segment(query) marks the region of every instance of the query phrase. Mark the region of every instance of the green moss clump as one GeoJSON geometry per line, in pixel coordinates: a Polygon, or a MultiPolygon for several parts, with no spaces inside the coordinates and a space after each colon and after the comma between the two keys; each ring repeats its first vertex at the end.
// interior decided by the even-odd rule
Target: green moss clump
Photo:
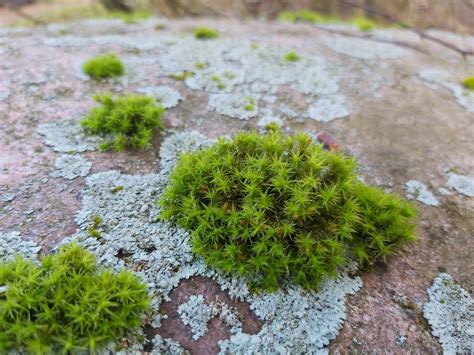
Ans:
{"type": "Polygon", "coordinates": [[[163,122],[161,117],[164,111],[163,106],[157,104],[153,98],[147,96],[133,95],[125,96],[114,99],[108,94],[94,96],[94,99],[101,105],[91,109],[88,115],[81,121],[81,125],[91,134],[105,136],[106,142],[100,146],[104,150],[108,150],[112,149],[120,151],[130,148],[146,148],[150,145],[152,134],[154,129],[163,129],[163,122]]]}
{"type": "Polygon", "coordinates": [[[213,29],[205,27],[201,27],[196,29],[195,28],[194,34],[195,38],[200,39],[213,39],[218,37],[219,36],[219,32],[213,29]]]}
{"type": "Polygon", "coordinates": [[[300,22],[321,23],[328,23],[341,22],[338,18],[333,16],[321,14],[321,13],[309,10],[303,10],[293,11],[286,11],[282,12],[278,15],[277,20],[281,21],[290,22],[300,22]]]}
{"type": "Polygon", "coordinates": [[[123,64],[120,60],[115,53],[109,53],[107,54],[101,55],[90,59],[83,64],[83,68],[84,72],[92,78],[97,80],[101,79],[114,77],[123,75],[125,70],[123,64]]]}
{"type": "Polygon", "coordinates": [[[4,291],[0,292],[0,354],[15,350],[27,353],[47,354],[52,353],[95,353],[112,341],[116,340],[141,325],[141,316],[149,310],[150,302],[146,287],[139,278],[127,271],[116,273],[110,269],[101,268],[96,263],[93,255],[77,245],[71,244],[61,248],[57,254],[44,257],[39,264],[18,257],[13,261],[0,264],[0,286],[5,287],[4,291]]]}
{"type": "Polygon", "coordinates": [[[299,61],[301,59],[299,55],[294,51],[291,51],[287,53],[283,58],[284,61],[291,62],[299,61]]]}
{"type": "Polygon", "coordinates": [[[377,188],[358,183],[354,188],[353,193],[359,207],[359,217],[354,227],[353,239],[350,244],[350,253],[355,260],[363,267],[372,267],[377,260],[386,261],[386,258],[394,253],[399,246],[415,240],[415,221],[417,217],[417,211],[413,205],[393,194],[389,193],[377,188]]]}
{"type": "Polygon", "coordinates": [[[353,17],[349,22],[355,25],[359,30],[360,31],[364,32],[368,32],[372,31],[376,28],[377,24],[376,22],[365,17],[357,16],[359,17],[353,17]]]}
{"type": "Polygon", "coordinates": [[[276,126],[269,126],[263,136],[254,131],[238,133],[230,140],[221,139],[211,147],[182,155],[170,178],[170,183],[159,202],[162,208],[161,219],[175,219],[179,225],[191,232],[194,253],[203,257],[208,264],[226,273],[247,277],[255,289],[274,290],[289,279],[307,289],[316,289],[325,278],[335,275],[338,269],[353,258],[365,265],[372,265],[377,259],[383,259],[401,245],[413,239],[413,218],[415,213],[411,205],[378,189],[366,187],[358,182],[355,172],[356,162],[340,153],[325,151],[321,145],[314,143],[309,135],[301,133],[293,136],[284,135],[276,126]]]}
{"type": "Polygon", "coordinates": [[[474,90],[474,76],[472,77],[468,77],[463,80],[463,85],[466,89],[470,90],[474,90]]]}
{"type": "Polygon", "coordinates": [[[346,23],[351,24],[355,26],[361,31],[366,32],[371,31],[375,28],[381,25],[381,24],[373,20],[363,16],[355,16],[348,19],[343,19],[337,16],[322,14],[314,11],[308,10],[299,10],[297,11],[286,11],[282,12],[278,15],[277,20],[287,22],[305,22],[317,24],[342,24],[346,23]]]}

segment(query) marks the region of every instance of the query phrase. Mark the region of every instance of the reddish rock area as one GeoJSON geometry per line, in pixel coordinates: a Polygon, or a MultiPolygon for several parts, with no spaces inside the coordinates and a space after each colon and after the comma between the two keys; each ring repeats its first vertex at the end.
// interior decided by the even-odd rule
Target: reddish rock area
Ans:
{"type": "MultiPolygon", "coordinates": [[[[474,59],[464,59],[454,52],[399,30],[381,32],[381,36],[417,49],[407,49],[408,56],[383,61],[376,59],[367,60],[336,52],[322,44],[333,39],[335,35],[308,25],[290,25],[227,21],[183,20],[167,22],[165,30],[157,31],[151,26],[127,25],[101,26],[87,25],[51,32],[44,28],[0,32],[0,98],[0,195],[12,194],[13,198],[0,199],[0,231],[20,231],[24,238],[36,240],[46,253],[58,242],[75,231],[74,214],[80,207],[84,177],[69,181],[48,176],[54,169],[54,161],[60,154],[45,146],[36,132],[37,125],[83,115],[93,104],[92,93],[113,89],[110,84],[79,80],[74,66],[101,51],[114,50],[121,56],[128,56],[133,50],[115,44],[84,46],[48,46],[41,40],[69,36],[90,36],[121,33],[124,38],[135,39],[188,34],[191,29],[202,24],[218,28],[225,38],[237,40],[244,37],[256,42],[297,49],[303,53],[311,38],[311,49],[317,48],[326,60],[351,69],[353,76],[340,81],[341,90],[350,101],[350,116],[328,122],[284,120],[284,127],[327,133],[318,136],[321,142],[333,149],[338,147],[356,157],[360,164],[360,174],[367,183],[390,189],[404,196],[404,184],[412,178],[424,182],[441,202],[439,208],[420,204],[419,240],[369,273],[362,273],[363,288],[348,300],[347,318],[338,336],[328,347],[331,353],[439,353],[441,348],[422,315],[421,308],[427,297],[426,290],[439,272],[447,272],[472,295],[474,291],[474,199],[453,191],[450,195],[437,194],[438,188],[446,187],[446,172],[450,169],[472,178],[474,174],[474,114],[458,103],[452,92],[443,86],[429,87],[416,76],[420,70],[432,68],[447,70],[455,82],[474,72],[474,59]],[[376,90],[369,91],[366,82],[376,76],[382,78],[376,90]]],[[[212,280],[198,277],[183,282],[170,295],[172,301],[162,304],[162,312],[168,316],[158,333],[177,340],[194,354],[209,354],[218,352],[218,341],[229,337],[229,330],[218,318],[213,319],[205,336],[195,342],[175,311],[190,294],[202,293],[207,301],[218,299],[236,307],[242,316],[245,331],[257,333],[262,324],[246,304],[232,301],[212,280]]],[[[244,121],[207,111],[206,93],[188,89],[184,83],[159,75],[160,66],[152,61],[139,69],[150,75],[147,85],[169,85],[179,90],[185,100],[176,107],[168,110],[165,117],[167,127],[181,130],[196,129],[211,137],[232,133],[240,129],[256,126],[257,119],[244,121]]],[[[151,151],[119,153],[90,152],[82,154],[93,163],[91,173],[116,169],[130,175],[157,171],[156,161],[160,138],[158,136],[151,151]]],[[[441,33],[442,37],[466,48],[474,48],[474,38],[441,33]]],[[[130,83],[124,90],[132,93],[141,83],[130,83]]],[[[150,58],[160,54],[158,49],[141,54],[150,58]]],[[[150,337],[156,331],[148,329],[150,337]]]]}

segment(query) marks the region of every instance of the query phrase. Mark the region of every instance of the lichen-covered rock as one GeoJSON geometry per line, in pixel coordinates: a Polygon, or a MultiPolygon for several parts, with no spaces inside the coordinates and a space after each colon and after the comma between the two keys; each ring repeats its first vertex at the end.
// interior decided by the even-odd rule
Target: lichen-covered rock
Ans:
{"type": "Polygon", "coordinates": [[[152,97],[156,98],[159,103],[165,108],[171,108],[176,107],[183,98],[179,92],[175,89],[171,87],[167,86],[151,86],[147,87],[142,87],[137,90],[140,93],[152,96],[152,97]]]}
{"type": "Polygon", "coordinates": [[[448,175],[447,184],[449,187],[455,190],[460,193],[470,197],[474,197],[474,179],[470,178],[466,176],[453,173],[449,173],[448,175]]]}
{"type": "Polygon", "coordinates": [[[193,339],[197,340],[207,332],[207,324],[211,318],[213,318],[217,312],[217,309],[211,305],[205,303],[202,295],[192,295],[187,301],[179,306],[177,311],[181,318],[182,322],[190,327],[193,334],[193,339]]]}
{"type": "Polygon", "coordinates": [[[80,125],[79,120],[75,119],[66,120],[42,124],[38,126],[37,131],[39,135],[43,137],[44,143],[49,146],[55,151],[60,152],[81,152],[97,150],[101,139],[100,137],[87,135],[80,125]]]}
{"type": "MultiPolygon", "coordinates": [[[[251,293],[245,279],[225,276],[206,267],[201,260],[193,257],[187,232],[168,223],[155,222],[159,211],[155,203],[167,183],[169,174],[179,156],[179,152],[212,144],[210,140],[196,132],[183,132],[167,136],[160,149],[160,173],[145,175],[124,175],[116,171],[99,173],[86,178],[86,186],[83,192],[83,206],[75,218],[80,228],[74,236],[64,242],[74,240],[93,252],[103,264],[118,269],[125,268],[133,270],[147,282],[154,300],[152,306],[157,318],[161,300],[168,299],[168,294],[183,279],[196,275],[201,275],[215,279],[231,298],[248,302],[257,316],[267,322],[257,335],[248,335],[241,333],[241,326],[234,312],[228,307],[212,303],[207,305],[200,296],[193,297],[178,311],[187,324],[191,326],[196,340],[205,333],[208,320],[218,314],[229,326],[234,334],[230,339],[220,343],[222,352],[233,351],[240,346],[236,341],[242,338],[249,339],[260,351],[269,352],[279,349],[285,352],[301,351],[312,352],[321,350],[336,336],[345,318],[345,295],[355,293],[361,286],[360,278],[350,278],[344,270],[338,278],[326,282],[320,292],[306,292],[301,289],[288,286],[284,290],[274,293],[263,292],[257,295],[251,293]],[[87,231],[94,216],[102,217],[100,238],[91,237],[87,231]]],[[[159,326],[158,318],[154,325],[159,326]]],[[[249,345],[247,352],[253,348],[249,345]]]]}
{"type": "Polygon", "coordinates": [[[80,177],[86,176],[89,172],[92,166],[92,163],[83,157],[79,155],[75,154],[74,155],[66,154],[67,155],[62,155],[56,159],[55,164],[56,169],[51,173],[51,177],[62,178],[70,180],[80,177]]]}
{"type": "Polygon", "coordinates": [[[463,106],[469,112],[474,113],[474,90],[469,90],[462,86],[461,83],[456,82],[451,74],[447,71],[440,69],[432,68],[430,69],[425,69],[418,72],[418,76],[429,88],[434,89],[441,87],[450,90],[455,97],[459,104],[463,106]]]}
{"type": "Polygon", "coordinates": [[[449,275],[445,273],[440,273],[434,280],[432,286],[428,289],[429,301],[424,304],[423,309],[424,316],[428,321],[432,329],[433,335],[439,338],[445,354],[472,354],[474,351],[474,303],[468,292],[454,282],[453,278],[449,275]]]}
{"type": "Polygon", "coordinates": [[[34,260],[38,258],[38,254],[41,249],[35,242],[26,240],[21,237],[20,233],[16,232],[4,232],[0,231],[0,262],[4,262],[13,258],[18,255],[22,257],[34,260]]]}
{"type": "Polygon", "coordinates": [[[337,36],[339,37],[332,37],[328,38],[325,44],[334,51],[360,59],[368,60],[389,59],[397,59],[409,55],[409,51],[389,43],[376,42],[364,39],[345,37],[337,36]]]}
{"type": "Polygon", "coordinates": [[[439,202],[435,196],[431,192],[425,184],[419,181],[413,180],[409,180],[405,185],[405,190],[409,199],[415,199],[427,205],[432,206],[439,206],[439,202]]]}

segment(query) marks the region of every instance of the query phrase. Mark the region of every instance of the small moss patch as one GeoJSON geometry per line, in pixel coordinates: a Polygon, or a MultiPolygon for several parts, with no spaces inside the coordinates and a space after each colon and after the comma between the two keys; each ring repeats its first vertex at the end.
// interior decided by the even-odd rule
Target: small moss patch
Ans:
{"type": "Polygon", "coordinates": [[[474,90],[474,76],[472,77],[468,77],[463,80],[463,85],[466,89],[470,90],[474,90]]]}
{"type": "Polygon", "coordinates": [[[101,105],[91,109],[88,115],[80,122],[89,134],[105,136],[106,141],[100,147],[104,150],[115,150],[120,151],[130,148],[146,148],[150,145],[152,134],[154,129],[163,129],[163,122],[161,117],[164,111],[163,106],[157,104],[153,98],[147,96],[133,95],[125,96],[114,99],[107,94],[104,95],[97,95],[94,99],[101,105]]]}
{"type": "Polygon", "coordinates": [[[182,81],[186,80],[189,77],[191,77],[195,75],[193,72],[189,71],[184,71],[180,73],[173,73],[169,75],[170,77],[171,78],[175,80],[182,81]]]}
{"type": "Polygon", "coordinates": [[[347,19],[343,19],[337,16],[332,15],[328,15],[313,11],[309,10],[300,10],[296,11],[285,11],[280,13],[277,18],[278,20],[282,21],[295,23],[296,22],[306,22],[318,24],[351,24],[357,27],[361,31],[366,32],[371,31],[377,27],[380,27],[382,24],[366,17],[362,16],[355,16],[347,19]]]}
{"type": "Polygon", "coordinates": [[[219,32],[211,28],[204,27],[200,27],[200,28],[195,29],[194,34],[195,38],[200,39],[213,39],[218,37],[219,36],[219,32]]]}
{"type": "Polygon", "coordinates": [[[289,51],[283,58],[283,60],[289,62],[295,62],[300,60],[301,59],[299,55],[294,51],[289,51]]]}
{"type": "Polygon", "coordinates": [[[359,183],[355,173],[356,162],[338,152],[327,152],[306,134],[286,135],[272,125],[264,135],[254,132],[240,132],[230,140],[220,139],[214,146],[182,155],[170,179],[170,183],[160,201],[163,219],[173,219],[191,232],[193,251],[204,258],[209,265],[229,274],[246,276],[255,289],[275,290],[288,279],[308,289],[316,289],[325,278],[333,275],[352,258],[364,265],[371,265],[377,260],[383,260],[401,245],[414,239],[414,219],[416,212],[411,205],[395,196],[359,183]]]}
{"type": "Polygon", "coordinates": [[[110,269],[101,268],[96,263],[93,255],[77,245],[73,244],[62,247],[57,254],[44,257],[39,265],[19,257],[14,261],[0,264],[0,285],[3,289],[0,293],[0,352],[5,353],[14,350],[30,353],[44,354],[49,353],[66,353],[97,352],[111,341],[115,340],[141,325],[141,316],[150,308],[150,302],[145,285],[135,276],[126,270],[116,273],[110,269]]]}
{"type": "Polygon", "coordinates": [[[124,65],[115,53],[109,53],[107,54],[101,55],[90,59],[83,64],[83,68],[84,72],[92,78],[97,80],[100,79],[122,76],[125,72],[124,65]]]}

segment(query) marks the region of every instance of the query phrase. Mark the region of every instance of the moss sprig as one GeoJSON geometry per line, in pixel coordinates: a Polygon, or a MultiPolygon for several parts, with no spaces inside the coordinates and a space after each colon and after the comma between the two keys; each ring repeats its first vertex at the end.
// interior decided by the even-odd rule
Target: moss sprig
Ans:
{"type": "Polygon", "coordinates": [[[58,253],[43,258],[39,264],[18,257],[14,260],[6,263],[0,263],[0,286],[4,288],[0,295],[0,353],[7,353],[12,350],[28,353],[46,354],[51,353],[94,353],[100,349],[141,325],[141,317],[149,310],[150,302],[146,287],[138,278],[128,271],[115,272],[110,269],[99,268],[93,255],[74,243],[61,248],[58,253]]]}
{"type": "Polygon", "coordinates": [[[218,31],[211,28],[205,27],[199,27],[194,30],[194,35],[196,39],[213,39],[218,37],[219,36],[219,32],[218,31]]]}
{"type": "Polygon", "coordinates": [[[463,85],[466,89],[470,90],[474,90],[474,76],[470,77],[468,77],[463,80],[463,85]]]}
{"type": "Polygon", "coordinates": [[[125,73],[125,67],[121,61],[115,53],[107,53],[109,54],[100,55],[90,59],[83,64],[83,68],[84,72],[92,78],[97,80],[102,79],[121,76],[125,73]]]}
{"type": "Polygon", "coordinates": [[[203,257],[208,264],[226,273],[248,277],[255,289],[274,290],[289,279],[307,289],[316,289],[325,278],[335,275],[338,269],[354,258],[362,264],[371,264],[390,255],[400,246],[414,239],[413,207],[395,196],[359,183],[355,173],[356,161],[338,152],[327,152],[307,134],[286,135],[273,125],[262,135],[255,131],[238,133],[232,139],[221,139],[211,147],[182,155],[170,178],[170,183],[159,202],[162,208],[161,218],[174,220],[191,233],[194,253],[203,257]]]}
{"type": "Polygon", "coordinates": [[[100,105],[91,109],[88,115],[81,121],[81,125],[85,128],[88,133],[95,135],[103,135],[107,140],[101,145],[101,149],[122,151],[128,148],[138,148],[142,149],[147,148],[150,144],[154,129],[162,130],[163,126],[162,115],[164,111],[164,107],[160,105],[152,98],[147,96],[135,95],[122,96],[114,99],[108,94],[96,95],[94,98],[100,105]]]}

